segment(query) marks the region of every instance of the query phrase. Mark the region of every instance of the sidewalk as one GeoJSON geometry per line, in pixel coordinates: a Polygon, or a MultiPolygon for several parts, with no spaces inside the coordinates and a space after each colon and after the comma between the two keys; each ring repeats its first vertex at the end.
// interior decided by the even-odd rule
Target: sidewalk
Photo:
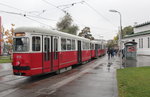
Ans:
{"type": "Polygon", "coordinates": [[[119,61],[120,60],[116,57],[110,60],[113,63],[110,68],[110,71],[108,71],[108,66],[107,68],[108,63],[108,59],[106,55],[99,63],[100,65],[89,72],[88,72],[82,76],[71,82],[64,86],[60,88],[55,92],[52,94],[48,96],[48,94],[46,97],[78,97],[118,97],[118,93],[116,77],[116,68],[119,68],[119,66],[117,65],[119,61]]]}

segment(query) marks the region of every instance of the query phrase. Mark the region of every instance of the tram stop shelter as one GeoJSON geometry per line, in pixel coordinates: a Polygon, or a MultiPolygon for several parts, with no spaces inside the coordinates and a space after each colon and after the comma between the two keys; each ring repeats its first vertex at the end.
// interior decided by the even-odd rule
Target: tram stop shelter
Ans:
{"type": "Polygon", "coordinates": [[[125,46],[124,51],[125,61],[125,65],[124,63],[125,67],[135,67],[136,66],[136,62],[137,50],[137,43],[133,41],[129,41],[131,42],[127,42],[123,45],[125,46]]]}

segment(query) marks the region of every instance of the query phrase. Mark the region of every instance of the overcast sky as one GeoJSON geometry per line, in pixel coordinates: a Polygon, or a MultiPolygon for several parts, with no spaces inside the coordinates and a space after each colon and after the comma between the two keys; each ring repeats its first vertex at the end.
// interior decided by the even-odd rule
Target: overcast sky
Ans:
{"type": "MultiPolygon", "coordinates": [[[[85,4],[87,3],[80,4],[82,3],[78,3],[72,7],[65,9],[68,13],[70,13],[73,19],[75,24],[79,26],[80,30],[87,26],[91,28],[91,32],[95,36],[93,37],[107,39],[105,40],[111,39],[115,36],[118,31],[119,27],[119,14],[115,13],[109,12],[110,9],[114,9],[119,11],[122,15],[122,23],[123,27],[130,25],[132,25],[133,26],[136,21],[138,24],[143,23],[150,20],[149,19],[150,15],[149,10],[150,0],[83,0],[85,1],[90,5],[85,4]]],[[[54,6],[58,6],[63,5],[74,3],[82,1],[82,0],[44,0],[48,2],[51,3],[49,4],[41,0],[0,0],[0,11],[4,11],[19,13],[23,14],[27,14],[28,18],[19,15],[9,14],[1,12],[0,13],[1,18],[2,16],[2,24],[3,24],[5,28],[9,28],[12,23],[15,24],[15,27],[24,26],[38,26],[45,27],[49,25],[55,28],[56,26],[57,21],[59,21],[59,19],[65,15],[61,10],[56,8],[54,6]],[[51,19],[49,20],[40,19],[33,17],[29,17],[29,15],[35,16],[39,15],[41,17],[51,19]],[[53,6],[51,5],[50,4],[51,4],[55,5],[53,6]],[[39,23],[37,22],[41,22],[41,24],[39,23]]],[[[63,8],[65,7],[60,7],[63,8]]]]}

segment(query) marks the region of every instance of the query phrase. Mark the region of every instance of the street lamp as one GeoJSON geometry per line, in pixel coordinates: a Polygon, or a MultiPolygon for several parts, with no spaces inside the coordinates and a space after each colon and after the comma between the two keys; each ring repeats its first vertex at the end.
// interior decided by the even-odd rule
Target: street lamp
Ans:
{"type": "MultiPolygon", "coordinates": [[[[109,10],[110,12],[114,12],[119,14],[120,18],[120,32],[122,32],[122,16],[120,12],[116,10],[109,10]]],[[[120,35],[121,37],[119,38],[122,38],[121,34],[123,33],[120,33],[120,35]]]]}
{"type": "Polygon", "coordinates": [[[118,13],[120,17],[120,27],[119,40],[119,48],[120,54],[121,66],[122,64],[122,54],[121,45],[122,33],[122,16],[120,12],[116,10],[108,10],[111,12],[118,13]]]}

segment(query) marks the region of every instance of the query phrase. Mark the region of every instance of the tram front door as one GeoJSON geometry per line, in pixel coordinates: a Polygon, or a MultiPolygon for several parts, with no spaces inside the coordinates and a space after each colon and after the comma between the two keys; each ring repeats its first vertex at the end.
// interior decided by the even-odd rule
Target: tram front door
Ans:
{"type": "Polygon", "coordinates": [[[78,58],[77,56],[78,60],[78,63],[81,63],[82,62],[82,58],[81,45],[81,41],[78,40],[78,58]]]}
{"type": "Polygon", "coordinates": [[[43,36],[43,72],[49,72],[54,71],[58,69],[58,38],[53,36],[43,36]]]}
{"type": "Polygon", "coordinates": [[[98,56],[98,44],[95,44],[95,54],[97,58],[98,56]]]}
{"type": "Polygon", "coordinates": [[[51,58],[52,62],[50,63],[52,64],[51,67],[52,67],[51,71],[55,71],[59,69],[59,67],[58,63],[59,65],[58,60],[58,37],[52,36],[51,39],[52,43],[51,41],[51,53],[52,51],[51,58]]]}
{"type": "Polygon", "coordinates": [[[51,46],[51,37],[49,36],[43,36],[43,47],[42,45],[43,49],[43,72],[50,72],[51,70],[51,62],[52,64],[51,57],[51,48],[50,50],[51,46]]]}

